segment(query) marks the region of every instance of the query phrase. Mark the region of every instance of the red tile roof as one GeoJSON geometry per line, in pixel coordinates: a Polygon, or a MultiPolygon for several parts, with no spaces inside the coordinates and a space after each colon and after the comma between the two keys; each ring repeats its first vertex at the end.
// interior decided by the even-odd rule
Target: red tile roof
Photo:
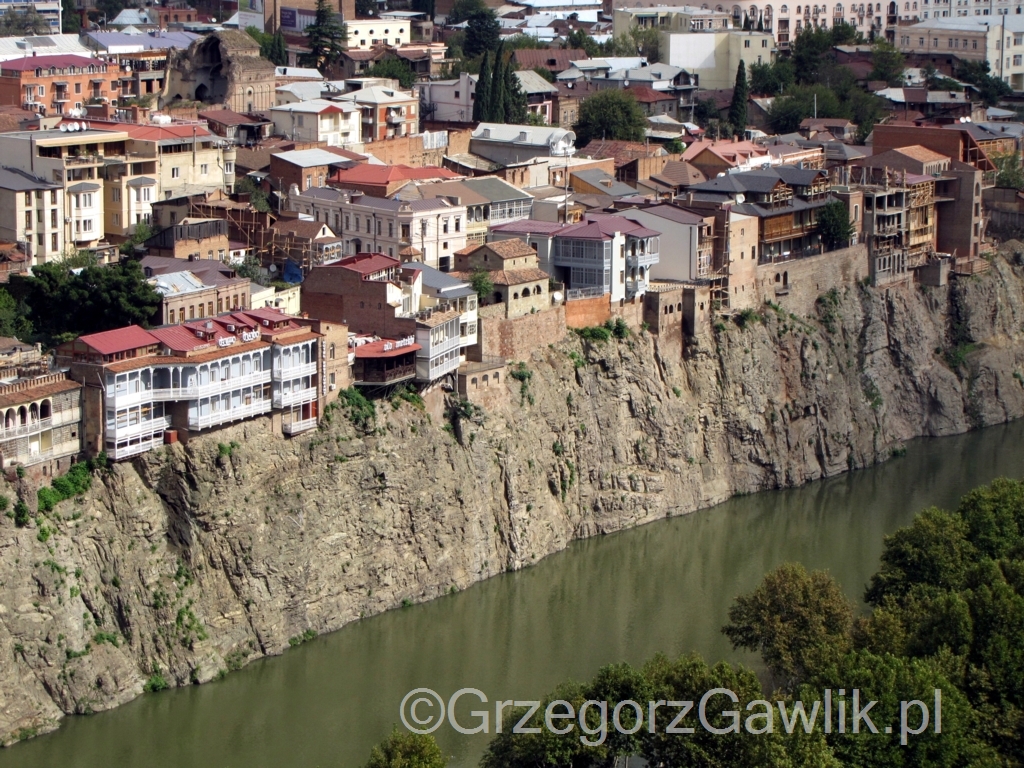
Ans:
{"type": "Polygon", "coordinates": [[[572,62],[578,60],[585,60],[590,58],[584,49],[518,49],[513,52],[513,58],[522,70],[544,68],[555,73],[561,72],[572,66],[572,62]]]}
{"type": "MultiPolygon", "coordinates": [[[[28,56],[21,58],[4,61],[0,66],[3,70],[14,71],[33,71],[38,68],[47,69],[51,67],[57,68],[76,67],[87,67],[94,64],[99,70],[105,62],[100,60],[83,56],[70,54],[37,56],[28,56]]],[[[117,74],[117,67],[112,67],[113,73],[117,74]]],[[[105,74],[100,71],[96,74],[105,74]]]]}
{"type": "Polygon", "coordinates": [[[360,253],[343,259],[328,266],[345,268],[360,274],[365,277],[379,271],[400,266],[401,262],[394,258],[378,253],[360,253]]]}
{"type": "Polygon", "coordinates": [[[198,113],[199,118],[223,125],[237,125],[256,124],[260,122],[258,119],[239,113],[229,110],[206,110],[198,113]]]}
{"type": "Polygon", "coordinates": [[[399,181],[430,179],[456,179],[462,176],[447,169],[434,166],[427,166],[420,168],[416,168],[405,165],[391,165],[361,164],[354,167],[338,171],[332,178],[341,183],[377,184],[381,185],[399,181]]]}
{"type": "Polygon", "coordinates": [[[660,236],[660,232],[648,228],[633,220],[622,216],[610,215],[592,215],[577,224],[570,225],[559,231],[556,236],[577,239],[591,239],[602,240],[611,238],[617,232],[638,237],[645,237],[660,236]]]}
{"type": "Polygon", "coordinates": [[[136,324],[122,328],[83,336],[78,339],[87,344],[102,355],[109,355],[158,344],[160,340],[136,324]]]}
{"type": "MultiPolygon", "coordinates": [[[[166,125],[123,123],[114,121],[102,121],[89,119],[90,127],[108,130],[115,130],[127,132],[132,140],[157,141],[180,138],[209,137],[213,135],[208,129],[197,125],[166,125]]],[[[63,120],[60,122],[74,122],[70,120],[63,120]]]]}
{"type": "Polygon", "coordinates": [[[643,103],[650,103],[662,101],[676,101],[678,97],[666,92],[659,92],[647,86],[640,86],[632,85],[627,90],[633,94],[638,102],[643,103]]]}
{"type": "Polygon", "coordinates": [[[388,339],[381,339],[381,340],[365,344],[355,347],[354,352],[356,358],[390,358],[417,351],[422,349],[421,345],[414,343],[399,347],[394,347],[395,341],[388,339]],[[391,349],[386,349],[387,345],[391,345],[391,349]]]}

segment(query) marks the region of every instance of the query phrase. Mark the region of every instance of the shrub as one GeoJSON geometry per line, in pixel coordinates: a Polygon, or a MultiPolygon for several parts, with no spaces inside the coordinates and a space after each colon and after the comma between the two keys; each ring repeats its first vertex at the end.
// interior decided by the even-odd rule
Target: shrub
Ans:
{"type": "Polygon", "coordinates": [[[144,692],[157,692],[168,689],[169,685],[164,677],[158,673],[154,673],[147,681],[144,686],[144,692]]]}
{"type": "Polygon", "coordinates": [[[27,526],[30,516],[29,510],[27,505],[23,500],[19,499],[14,506],[14,517],[16,526],[21,527],[27,526]]]}
{"type": "Polygon", "coordinates": [[[352,424],[365,430],[375,421],[376,413],[374,403],[365,397],[361,391],[354,387],[350,387],[339,392],[339,402],[349,409],[349,418],[352,424]]]}
{"type": "Polygon", "coordinates": [[[765,321],[763,317],[752,309],[748,308],[741,311],[734,316],[734,321],[741,329],[745,329],[748,324],[765,321]]]}
{"type": "Polygon", "coordinates": [[[62,501],[82,494],[90,488],[92,479],[88,464],[78,463],[73,465],[66,475],[54,478],[52,482],[52,487],[38,489],[37,494],[39,509],[43,512],[48,512],[55,508],[56,504],[62,501]]]}
{"type": "Polygon", "coordinates": [[[610,340],[612,333],[608,328],[599,326],[588,327],[573,329],[576,334],[582,339],[590,341],[595,341],[604,342],[610,340]]]}

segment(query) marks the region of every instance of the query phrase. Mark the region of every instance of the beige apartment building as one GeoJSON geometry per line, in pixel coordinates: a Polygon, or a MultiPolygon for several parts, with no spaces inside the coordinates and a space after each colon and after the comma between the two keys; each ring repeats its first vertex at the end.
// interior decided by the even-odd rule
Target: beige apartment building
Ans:
{"type": "Polygon", "coordinates": [[[28,266],[35,266],[60,257],[65,247],[63,222],[64,210],[63,190],[61,186],[19,170],[0,168],[0,240],[25,244],[25,251],[29,261],[28,266]]]}

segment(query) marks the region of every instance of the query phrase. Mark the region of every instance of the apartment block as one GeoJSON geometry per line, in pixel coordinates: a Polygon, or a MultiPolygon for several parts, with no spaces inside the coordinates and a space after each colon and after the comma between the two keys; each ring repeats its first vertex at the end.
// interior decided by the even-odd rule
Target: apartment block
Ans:
{"type": "Polygon", "coordinates": [[[612,302],[635,298],[645,293],[651,267],[659,261],[661,233],[625,216],[603,215],[587,215],[583,221],[563,227],[553,236],[551,261],[555,279],[566,284],[569,297],[609,295],[612,302]]]}
{"type": "Polygon", "coordinates": [[[342,146],[359,142],[361,134],[361,111],[355,104],[317,99],[280,105],[270,108],[270,114],[273,121],[275,134],[287,137],[293,141],[306,142],[323,142],[330,146],[342,146]]]}
{"type": "Polygon", "coordinates": [[[343,249],[346,254],[368,253],[384,253],[389,257],[410,261],[418,261],[444,271],[451,269],[453,254],[466,246],[467,207],[452,201],[458,198],[437,197],[408,201],[374,197],[357,192],[325,187],[308,189],[297,195],[290,195],[289,202],[293,210],[313,217],[314,221],[328,223],[344,243],[343,249]]]}
{"type": "MultiPolygon", "coordinates": [[[[431,385],[454,374],[465,357],[465,348],[475,343],[475,319],[477,297],[471,289],[467,291],[464,281],[444,280],[441,273],[425,270],[415,263],[402,264],[399,260],[377,253],[361,253],[332,264],[314,268],[302,284],[302,310],[327,320],[343,323],[352,331],[369,339],[411,340],[406,343],[419,346],[414,355],[415,381],[431,385]]],[[[357,370],[354,374],[355,383],[377,386],[395,380],[365,379],[357,370]]],[[[395,370],[395,376],[408,374],[395,370]]]]}
{"type": "Polygon", "coordinates": [[[84,385],[86,451],[104,451],[115,461],[142,453],[164,443],[237,421],[271,413],[279,414],[282,433],[295,434],[315,427],[321,406],[321,335],[295,319],[269,308],[236,312],[181,325],[161,327],[148,331],[136,326],[80,337],[57,348],[57,363],[70,366],[70,376],[84,385]]]}
{"type": "Polygon", "coordinates": [[[81,109],[89,100],[110,102],[119,98],[121,69],[115,64],[109,64],[104,60],[69,54],[42,56],[34,55],[3,61],[0,65],[0,104],[18,104],[41,115],[63,115],[74,109],[81,109]]]}
{"type": "Polygon", "coordinates": [[[42,264],[60,257],[65,249],[63,217],[64,213],[64,191],[62,186],[20,170],[0,168],[0,240],[15,243],[22,243],[29,267],[42,264]]]}

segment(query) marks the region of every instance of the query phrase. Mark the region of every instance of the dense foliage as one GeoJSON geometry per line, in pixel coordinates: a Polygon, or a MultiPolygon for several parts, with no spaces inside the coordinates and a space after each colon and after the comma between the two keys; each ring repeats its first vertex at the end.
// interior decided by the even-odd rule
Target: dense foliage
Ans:
{"type": "Polygon", "coordinates": [[[513,124],[527,124],[527,98],[516,75],[510,52],[506,51],[505,44],[500,43],[493,55],[486,51],[482,58],[473,112],[473,121],[513,124]]]}
{"type": "Polygon", "coordinates": [[[299,63],[302,66],[315,68],[326,74],[327,70],[336,65],[344,51],[347,34],[345,26],[337,20],[333,7],[325,0],[317,0],[314,22],[305,28],[305,32],[309,53],[301,55],[299,63]]]}
{"type": "Polygon", "coordinates": [[[845,203],[840,201],[835,201],[825,205],[817,211],[817,221],[820,235],[825,246],[829,249],[844,247],[851,239],[855,228],[850,219],[849,209],[845,203]]]}
{"type": "MultiPolygon", "coordinates": [[[[0,36],[5,37],[27,35],[39,35],[49,33],[51,29],[50,22],[33,7],[29,7],[26,11],[16,11],[12,8],[8,8],[6,12],[0,17],[0,36]]],[[[74,32],[78,32],[77,27],[74,32]]]]}
{"type": "Polygon", "coordinates": [[[741,60],[738,65],[732,99],[729,110],[728,119],[735,132],[742,134],[747,125],[747,103],[749,96],[749,90],[744,62],[741,60]]]}
{"type": "Polygon", "coordinates": [[[382,743],[372,748],[371,757],[364,768],[443,768],[448,764],[432,736],[400,732],[396,727],[382,743]]]}
{"type": "Polygon", "coordinates": [[[388,78],[397,80],[401,89],[410,89],[415,81],[415,76],[407,62],[393,57],[388,57],[377,62],[363,73],[363,76],[368,77],[388,78]]]}
{"type": "Polygon", "coordinates": [[[959,62],[956,74],[958,79],[976,86],[983,102],[988,107],[995,106],[1002,98],[1012,95],[1012,90],[1009,84],[990,74],[989,61],[968,61],[964,60],[959,62]]]}
{"type": "Polygon", "coordinates": [[[246,31],[260,46],[260,55],[278,66],[286,66],[288,63],[287,48],[283,33],[280,29],[274,34],[266,33],[253,26],[246,27],[246,31]]]}
{"type": "Polygon", "coordinates": [[[500,37],[500,25],[493,10],[488,8],[475,13],[468,19],[463,50],[466,57],[474,58],[486,52],[495,50],[498,46],[500,37]]]}
{"type": "Polygon", "coordinates": [[[52,262],[34,267],[32,275],[14,277],[10,283],[12,293],[23,301],[28,311],[28,318],[39,338],[47,344],[56,344],[79,335],[109,330],[132,324],[147,326],[160,305],[161,297],[146,280],[139,262],[131,260],[105,266],[89,266],[73,271],[61,262],[52,262]]]}
{"type": "Polygon", "coordinates": [[[577,123],[573,127],[577,140],[577,146],[583,147],[591,141],[599,139],[637,141],[643,141],[645,134],[646,118],[632,91],[613,89],[604,89],[587,98],[580,106],[577,123]]]}
{"type": "MultiPolygon", "coordinates": [[[[965,496],[955,511],[924,509],[911,525],[885,538],[881,567],[866,591],[870,613],[855,620],[853,607],[831,575],[788,563],[770,572],[754,592],[736,599],[724,631],[736,647],[758,651],[773,678],[767,689],[750,670],[723,662],[712,667],[693,654],[672,660],[659,655],[638,669],[622,663],[605,667],[588,683],[565,683],[552,692],[528,721],[539,733],[512,734],[512,727],[526,710],[509,711],[502,733],[494,737],[482,762],[483,768],[525,768],[534,765],[597,768],[636,754],[655,766],[795,766],[871,768],[1008,767],[1024,763],[1024,483],[1000,479],[965,496]],[[578,713],[585,701],[606,702],[609,714],[618,701],[699,701],[705,692],[720,687],[736,692],[739,702],[708,706],[709,725],[723,729],[733,725],[728,711],[755,712],[755,723],[718,736],[693,720],[694,732],[680,736],[665,734],[662,719],[656,734],[649,733],[649,718],[631,735],[608,728],[606,739],[590,747],[581,743],[581,727],[559,736],[543,725],[547,704],[564,699],[578,713]],[[935,689],[941,690],[941,733],[929,726],[902,744],[898,729],[902,701],[935,702],[935,689]],[[834,727],[838,699],[844,700],[846,724],[851,724],[854,688],[861,702],[876,701],[868,714],[876,733],[863,722],[861,733],[834,727]],[[833,729],[824,732],[824,689],[830,689],[833,729]],[[813,729],[797,725],[799,701],[813,729]]],[[[626,731],[638,722],[633,708],[623,707],[620,720],[626,731]]],[[[582,722],[596,727],[599,707],[591,706],[582,722]]],[[[911,715],[906,723],[915,728],[921,720],[911,715]]]]}

